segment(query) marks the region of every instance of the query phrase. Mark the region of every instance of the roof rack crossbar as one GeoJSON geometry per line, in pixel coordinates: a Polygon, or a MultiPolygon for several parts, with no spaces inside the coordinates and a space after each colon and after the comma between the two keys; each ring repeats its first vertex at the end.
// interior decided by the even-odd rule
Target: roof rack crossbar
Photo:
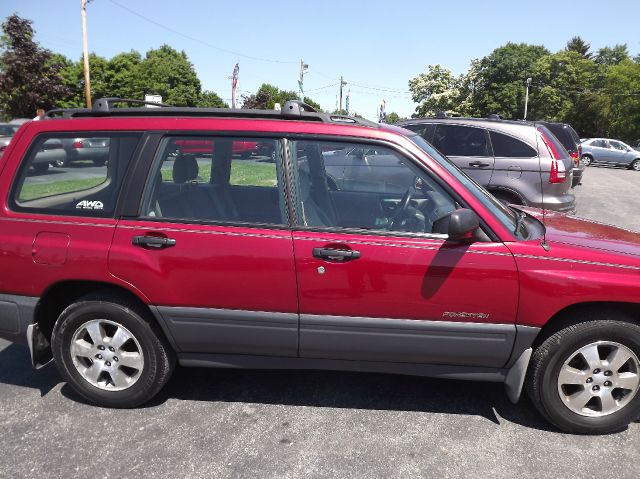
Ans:
{"type": "Polygon", "coordinates": [[[161,103],[148,101],[144,100],[130,99],[125,99],[117,97],[108,97],[95,100],[92,105],[92,111],[99,112],[109,112],[112,104],[119,103],[126,103],[146,105],[157,107],[171,107],[172,105],[161,103]]]}

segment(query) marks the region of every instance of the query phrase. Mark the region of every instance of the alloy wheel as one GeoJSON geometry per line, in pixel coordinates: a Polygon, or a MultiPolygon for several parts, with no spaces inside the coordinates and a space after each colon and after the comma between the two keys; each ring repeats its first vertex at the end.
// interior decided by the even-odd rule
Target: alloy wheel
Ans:
{"type": "Polygon", "coordinates": [[[640,384],[640,362],[632,350],[620,343],[605,341],[598,341],[582,347],[571,355],[564,363],[558,375],[558,393],[565,406],[573,412],[582,416],[599,417],[610,415],[624,408],[637,395],[640,384]]]}
{"type": "Polygon", "coordinates": [[[137,382],[144,368],[144,356],[139,342],[130,331],[118,323],[104,319],[93,319],[80,326],[73,335],[70,346],[70,352],[73,363],[82,378],[99,389],[110,391],[119,391],[127,389],[137,382]]]}

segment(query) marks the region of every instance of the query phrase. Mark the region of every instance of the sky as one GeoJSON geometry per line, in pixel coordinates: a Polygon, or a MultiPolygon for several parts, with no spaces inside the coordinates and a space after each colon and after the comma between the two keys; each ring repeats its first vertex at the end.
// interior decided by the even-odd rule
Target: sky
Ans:
{"type": "MultiPolygon", "coordinates": [[[[337,106],[340,77],[345,79],[344,95],[350,90],[350,111],[376,120],[379,104],[385,99],[387,113],[394,111],[402,117],[411,115],[415,109],[408,90],[408,80],[425,71],[429,64],[441,64],[457,74],[466,72],[472,59],[481,58],[509,41],[543,45],[553,52],[561,50],[572,36],[580,35],[593,49],[625,42],[633,56],[640,53],[638,22],[640,18],[640,0],[577,1],[465,0],[434,1],[430,0],[324,0],[320,1],[290,0],[92,0],[86,9],[89,50],[108,59],[118,53],[134,49],[143,53],[165,43],[179,50],[184,50],[195,67],[204,89],[214,91],[230,103],[231,85],[229,78],[236,62],[240,65],[239,94],[253,94],[264,81],[286,90],[296,90],[301,59],[310,66],[304,81],[305,93],[327,110],[334,110],[337,106]]],[[[33,21],[37,41],[44,47],[77,60],[82,52],[80,0],[0,0],[0,19],[14,13],[33,21]]]]}

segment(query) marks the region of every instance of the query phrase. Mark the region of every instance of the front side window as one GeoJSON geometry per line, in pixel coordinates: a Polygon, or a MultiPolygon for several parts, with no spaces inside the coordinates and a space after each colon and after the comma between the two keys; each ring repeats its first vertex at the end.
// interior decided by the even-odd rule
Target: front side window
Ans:
{"type": "Polygon", "coordinates": [[[19,176],[14,186],[11,205],[13,209],[55,214],[107,217],[113,214],[117,197],[121,183],[139,140],[140,134],[126,134],[106,133],[88,134],[84,131],[80,137],[41,135],[35,140],[22,164],[19,176]]]}
{"type": "Polygon", "coordinates": [[[203,136],[185,137],[165,137],[158,149],[146,190],[142,213],[142,217],[193,222],[215,222],[248,223],[283,225],[286,221],[280,166],[280,144],[277,140],[230,137],[207,137],[203,136]]]}
{"type": "Polygon", "coordinates": [[[435,180],[402,155],[390,148],[356,143],[336,143],[312,140],[292,142],[293,163],[296,167],[297,183],[298,215],[300,225],[313,228],[337,228],[419,233],[446,233],[443,219],[459,206],[435,180]]]}
{"type": "Polygon", "coordinates": [[[495,157],[516,158],[531,158],[537,156],[536,150],[527,144],[519,140],[508,135],[493,131],[489,131],[492,145],[495,157]]]}
{"type": "Polygon", "coordinates": [[[458,125],[438,124],[435,131],[432,143],[441,153],[447,156],[458,156],[483,157],[490,156],[487,138],[486,129],[458,125]]]}
{"type": "Polygon", "coordinates": [[[619,142],[615,141],[610,141],[609,143],[611,148],[622,151],[626,151],[626,146],[619,142]]]}

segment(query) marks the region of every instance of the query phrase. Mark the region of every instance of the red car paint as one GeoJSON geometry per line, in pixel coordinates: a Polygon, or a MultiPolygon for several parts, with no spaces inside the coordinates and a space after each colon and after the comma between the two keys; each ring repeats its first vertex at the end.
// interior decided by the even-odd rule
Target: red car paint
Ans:
{"type": "MultiPolygon", "coordinates": [[[[63,281],[94,281],[121,286],[151,305],[192,306],[316,314],[517,324],[541,327],[562,309],[575,304],[597,302],[640,303],[640,238],[636,233],[556,214],[545,214],[547,251],[540,239],[519,242],[455,177],[406,137],[407,131],[393,128],[371,128],[313,122],[270,120],[153,117],[149,118],[95,118],[31,122],[21,128],[0,161],[0,222],[2,226],[0,292],[40,297],[51,287],[63,281]],[[49,215],[12,211],[8,205],[9,192],[20,163],[34,137],[43,132],[73,132],[79,136],[89,131],[173,131],[195,131],[256,132],[279,139],[284,133],[380,140],[393,144],[419,160],[441,178],[472,208],[501,241],[492,243],[454,244],[443,240],[272,229],[259,229],[242,226],[197,225],[49,215]],[[327,266],[326,277],[316,274],[321,262],[310,255],[313,247],[337,244],[363,251],[363,260],[327,266]],[[131,237],[147,233],[179,237],[178,246],[167,250],[151,251],[131,247],[131,237]],[[41,232],[69,236],[63,266],[57,258],[53,265],[39,260],[41,247],[51,255],[51,246],[61,242],[34,242],[41,232]],[[456,317],[451,310],[480,313],[473,317],[456,317]]],[[[541,211],[529,210],[541,219],[541,211]]]]}
{"type": "MultiPolygon", "coordinates": [[[[176,140],[175,143],[179,148],[180,153],[189,154],[211,154],[215,152],[214,141],[186,139],[188,140],[176,140]]],[[[232,153],[242,155],[250,155],[258,152],[258,142],[248,141],[234,141],[232,144],[232,153]]]]}

